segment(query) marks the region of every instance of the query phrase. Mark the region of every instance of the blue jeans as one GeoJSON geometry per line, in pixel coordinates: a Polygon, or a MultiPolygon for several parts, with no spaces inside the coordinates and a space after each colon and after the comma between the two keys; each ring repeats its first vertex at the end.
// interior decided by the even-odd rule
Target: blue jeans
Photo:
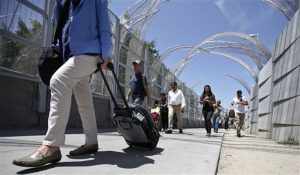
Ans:
{"type": "Polygon", "coordinates": [[[143,105],[144,101],[144,98],[136,97],[137,98],[132,98],[132,103],[136,104],[143,105]]]}
{"type": "Polygon", "coordinates": [[[213,118],[213,124],[214,132],[216,132],[217,134],[218,130],[219,124],[220,115],[214,115],[213,118]]]}

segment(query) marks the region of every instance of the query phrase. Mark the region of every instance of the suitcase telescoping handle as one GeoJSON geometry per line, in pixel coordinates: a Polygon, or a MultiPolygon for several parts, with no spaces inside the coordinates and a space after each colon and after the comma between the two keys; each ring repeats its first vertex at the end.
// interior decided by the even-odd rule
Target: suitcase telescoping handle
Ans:
{"type": "MultiPolygon", "coordinates": [[[[109,63],[108,62],[107,67],[112,73],[114,78],[117,85],[117,87],[127,109],[130,109],[127,101],[124,94],[123,93],[119,82],[115,72],[114,70],[114,66],[113,63],[109,63]]],[[[114,102],[116,108],[120,108],[119,107],[114,96],[113,95],[113,94],[110,88],[106,78],[100,66],[101,66],[102,63],[100,61],[97,66],[103,78],[105,84],[113,101],[113,104],[114,102]]]]}

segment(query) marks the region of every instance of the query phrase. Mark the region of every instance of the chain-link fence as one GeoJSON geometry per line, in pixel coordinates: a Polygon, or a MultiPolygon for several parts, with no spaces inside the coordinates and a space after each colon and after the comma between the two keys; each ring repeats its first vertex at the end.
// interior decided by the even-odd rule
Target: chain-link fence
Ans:
{"type": "MultiPolygon", "coordinates": [[[[53,30],[51,24],[51,14],[55,1],[47,0],[29,0],[25,1],[15,0],[0,0],[0,68],[16,71],[33,77],[39,80],[37,69],[38,58],[43,48],[51,43],[51,39],[53,35],[53,30]]],[[[135,60],[142,60],[142,69],[151,84],[151,94],[153,99],[159,99],[162,92],[167,93],[170,89],[170,82],[175,81],[178,83],[178,88],[182,90],[185,96],[187,105],[184,115],[184,117],[190,126],[198,126],[202,117],[201,110],[199,104],[199,96],[191,89],[177,79],[162,63],[159,69],[153,68],[152,64],[156,58],[145,46],[144,41],[140,41],[135,35],[126,29],[126,27],[121,25],[118,17],[109,11],[110,24],[112,29],[112,37],[113,45],[111,53],[117,75],[121,85],[124,94],[128,91],[130,76],[134,74],[132,63],[135,60]]],[[[91,78],[91,87],[94,94],[100,97],[109,96],[108,92],[99,73],[94,73],[91,78]]],[[[109,83],[118,99],[121,103],[121,94],[116,90],[116,86],[109,71],[106,73],[109,83]]]]}

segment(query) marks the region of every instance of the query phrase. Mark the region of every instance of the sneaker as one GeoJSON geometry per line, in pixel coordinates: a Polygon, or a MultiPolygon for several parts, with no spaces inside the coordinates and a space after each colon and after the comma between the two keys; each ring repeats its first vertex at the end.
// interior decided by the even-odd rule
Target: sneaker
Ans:
{"type": "Polygon", "coordinates": [[[98,144],[94,144],[90,145],[82,145],[78,148],[74,150],[69,152],[69,155],[72,156],[81,155],[90,153],[94,153],[98,151],[98,144]]]}
{"type": "Polygon", "coordinates": [[[240,132],[238,135],[237,133],[237,137],[241,137],[241,136],[240,132]]]}
{"type": "Polygon", "coordinates": [[[210,137],[211,135],[211,133],[207,133],[206,136],[210,137]]]}
{"type": "Polygon", "coordinates": [[[172,130],[170,129],[169,129],[164,132],[167,134],[172,134],[172,130]]]}
{"type": "Polygon", "coordinates": [[[183,133],[182,129],[179,129],[179,133],[183,133]]]}

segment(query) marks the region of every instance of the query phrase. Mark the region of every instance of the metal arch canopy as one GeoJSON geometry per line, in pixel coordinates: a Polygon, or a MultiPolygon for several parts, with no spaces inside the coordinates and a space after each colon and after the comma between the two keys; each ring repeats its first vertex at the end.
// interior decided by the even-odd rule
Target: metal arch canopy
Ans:
{"type": "MultiPolygon", "coordinates": [[[[264,65],[264,64],[260,62],[260,60],[254,55],[259,55],[263,54],[258,52],[250,49],[242,46],[243,45],[232,45],[234,44],[239,44],[237,43],[222,41],[209,41],[211,42],[218,43],[216,44],[223,42],[231,45],[232,46],[214,46],[202,48],[206,50],[221,49],[232,48],[236,49],[240,49],[244,53],[240,53],[248,56],[253,59],[259,70],[261,70],[264,65]]],[[[160,61],[163,62],[166,58],[168,56],[172,53],[179,50],[192,49],[195,47],[191,45],[176,45],[165,50],[161,55],[157,61],[158,63],[160,59],[160,61]]],[[[156,64],[155,66],[157,66],[156,64]]]]}
{"type": "Polygon", "coordinates": [[[204,51],[208,53],[214,54],[217,55],[223,56],[232,60],[238,63],[244,67],[250,73],[256,83],[258,81],[258,77],[257,73],[254,72],[248,64],[244,62],[240,59],[236,57],[225,53],[213,51],[209,51],[205,49],[201,49],[185,58],[175,66],[176,67],[170,70],[177,76],[179,76],[185,67],[192,59],[192,58],[198,54],[203,52],[204,51]]]}
{"type": "Polygon", "coordinates": [[[262,0],[265,2],[269,4],[278,10],[289,20],[291,20],[294,15],[299,7],[299,0],[262,0]]]}
{"type": "Polygon", "coordinates": [[[251,94],[251,89],[249,85],[243,80],[242,79],[237,77],[230,74],[226,74],[228,73],[224,74],[230,77],[238,82],[247,90],[248,94],[251,94]]]}
{"type": "MultiPolygon", "coordinates": [[[[237,48],[241,50],[247,55],[251,58],[253,59],[257,66],[258,70],[262,70],[263,65],[256,57],[252,56],[258,54],[263,54],[256,51],[254,51],[248,48],[244,47],[238,43],[222,41],[209,41],[206,43],[215,43],[219,44],[222,43],[226,45],[216,46],[215,46],[203,48],[198,48],[197,52],[192,54],[184,59],[175,66],[171,71],[175,74],[179,76],[183,70],[186,65],[191,61],[190,59],[194,56],[198,54],[202,51],[209,53],[226,57],[237,62],[243,66],[252,76],[255,82],[257,82],[258,78],[258,76],[252,68],[247,64],[237,57],[221,52],[213,51],[213,49],[219,49],[231,47],[232,48],[237,48]]],[[[160,68],[161,61],[165,59],[169,55],[174,52],[178,50],[185,49],[192,49],[195,47],[191,45],[176,45],[171,47],[170,47],[164,51],[158,59],[152,64],[152,68],[153,70],[150,74],[150,76],[152,80],[152,82],[154,82],[156,78],[154,75],[155,74],[155,70],[160,68]]]]}
{"type": "Polygon", "coordinates": [[[139,39],[143,40],[146,33],[151,20],[154,15],[159,11],[161,3],[165,2],[161,0],[137,0],[134,4],[127,9],[125,11],[119,18],[120,18],[120,23],[124,25],[128,30],[132,31],[139,39]]]}
{"type": "MultiPolygon", "coordinates": [[[[238,42],[232,42],[219,40],[215,41],[208,40],[210,41],[206,41],[205,44],[214,44],[217,46],[205,47],[201,47],[208,50],[217,49],[235,49],[237,50],[233,52],[237,52],[237,53],[249,56],[254,61],[257,66],[258,69],[261,70],[265,63],[266,62],[262,62],[259,58],[264,58],[267,60],[270,58],[265,58],[265,55],[257,50],[257,49],[254,50],[250,48],[245,47],[244,45],[238,42]]],[[[197,47],[190,45],[186,45],[182,44],[180,45],[176,45],[168,48],[164,51],[161,54],[155,62],[158,63],[158,64],[154,64],[153,67],[159,66],[158,65],[160,60],[160,62],[162,62],[171,54],[176,51],[180,50],[191,49],[195,48],[197,47]]]]}
{"type": "Polygon", "coordinates": [[[180,50],[182,50],[194,48],[194,46],[192,45],[188,45],[180,44],[182,45],[178,45],[172,46],[163,51],[160,55],[159,58],[160,61],[163,62],[167,56],[168,56],[174,52],[180,50]]]}
{"type": "Polygon", "coordinates": [[[260,49],[263,54],[264,54],[267,59],[267,61],[271,59],[272,55],[270,51],[258,40],[253,38],[250,36],[243,33],[237,32],[224,32],[212,36],[203,41],[195,46],[194,50],[198,50],[197,49],[199,46],[201,49],[202,45],[203,45],[214,39],[222,37],[240,37],[251,42],[252,43],[259,49],[260,49]]]}

